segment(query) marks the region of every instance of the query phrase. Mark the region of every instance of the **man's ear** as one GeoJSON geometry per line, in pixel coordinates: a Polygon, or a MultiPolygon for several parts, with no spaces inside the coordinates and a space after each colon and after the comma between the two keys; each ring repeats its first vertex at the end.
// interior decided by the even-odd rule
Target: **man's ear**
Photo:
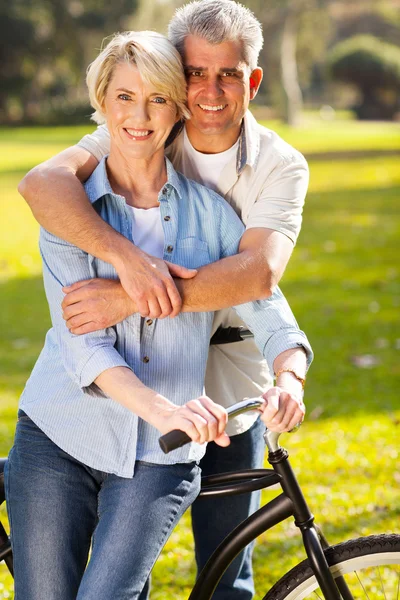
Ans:
{"type": "Polygon", "coordinates": [[[249,81],[250,89],[250,100],[254,99],[257,93],[261,83],[263,76],[263,70],[259,67],[258,67],[252,71],[250,75],[249,81]]]}

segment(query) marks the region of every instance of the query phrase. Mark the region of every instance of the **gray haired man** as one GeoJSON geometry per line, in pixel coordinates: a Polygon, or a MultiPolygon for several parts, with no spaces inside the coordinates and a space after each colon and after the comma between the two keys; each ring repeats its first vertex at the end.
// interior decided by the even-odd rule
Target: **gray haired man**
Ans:
{"type": "MultiPolygon", "coordinates": [[[[249,103],[256,95],[262,79],[262,71],[257,65],[262,43],[261,25],[248,9],[232,0],[197,0],[178,9],[169,26],[169,36],[181,54],[187,75],[189,108],[192,115],[166,151],[177,170],[217,191],[234,207],[246,226],[237,255],[206,266],[194,273],[167,261],[150,257],[107,226],[90,207],[80,182],[86,180],[108,148],[109,136],[104,125],[69,149],[31,171],[19,187],[37,219],[46,229],[113,265],[118,273],[121,282],[94,280],[78,283],[65,291],[64,315],[71,332],[80,334],[113,325],[132,313],[133,298],[141,314],[149,319],[172,317],[183,311],[216,310],[215,326],[237,326],[243,324],[229,307],[253,300],[271,298],[271,316],[276,298],[276,289],[290,256],[301,226],[301,214],[308,183],[308,170],[304,158],[272,131],[259,125],[248,110],[249,103]]],[[[274,364],[277,385],[271,388],[272,376],[251,339],[242,342],[210,347],[205,391],[214,400],[226,406],[247,396],[258,395],[268,389],[269,428],[279,431],[287,430],[292,416],[302,402],[302,391],[307,367],[304,349],[294,331],[282,331],[281,352],[274,364]]],[[[192,508],[197,564],[200,569],[227,532],[257,507],[260,497],[255,493],[251,498],[240,496],[228,499],[196,501],[192,508]]],[[[211,443],[201,466],[204,474],[261,466],[263,459],[261,422],[248,416],[230,426],[231,446],[224,450],[211,443]]],[[[254,593],[251,564],[251,548],[247,548],[227,570],[213,597],[219,600],[250,600],[254,593]]]]}

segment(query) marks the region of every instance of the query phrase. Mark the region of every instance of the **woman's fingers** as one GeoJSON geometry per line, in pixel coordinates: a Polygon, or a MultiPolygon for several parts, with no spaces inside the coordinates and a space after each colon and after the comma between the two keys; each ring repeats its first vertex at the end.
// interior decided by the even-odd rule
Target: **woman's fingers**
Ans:
{"type": "Polygon", "coordinates": [[[176,410],[176,417],[181,418],[183,422],[175,428],[181,428],[190,436],[192,440],[200,444],[215,440],[220,446],[227,446],[229,443],[229,439],[224,432],[227,421],[227,414],[225,409],[203,395],[202,397],[189,401],[186,405],[176,410]],[[192,423],[189,428],[188,422],[192,423]]]}
{"type": "Polygon", "coordinates": [[[278,387],[274,387],[269,390],[263,396],[267,403],[266,407],[263,410],[261,419],[271,431],[282,432],[289,431],[294,428],[297,424],[303,422],[305,411],[305,407],[301,398],[295,395],[285,391],[278,387]]]}

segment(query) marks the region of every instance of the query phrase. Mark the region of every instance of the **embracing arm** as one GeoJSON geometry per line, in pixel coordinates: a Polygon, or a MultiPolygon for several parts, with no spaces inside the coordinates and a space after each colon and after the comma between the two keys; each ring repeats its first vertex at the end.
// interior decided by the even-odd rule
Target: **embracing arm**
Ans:
{"type": "Polygon", "coordinates": [[[177,285],[183,300],[183,311],[190,312],[217,310],[252,301],[270,297],[282,276],[293,249],[293,244],[289,238],[279,232],[264,228],[253,228],[245,231],[241,239],[238,253],[201,268],[195,278],[188,280],[177,280],[177,285]]]}
{"type": "MultiPolygon", "coordinates": [[[[283,273],[292,251],[293,243],[282,233],[263,228],[256,228],[245,231],[241,239],[238,254],[232,255],[200,268],[193,279],[174,279],[182,299],[182,312],[197,312],[217,310],[259,299],[265,299],[271,296],[283,273]]],[[[122,286],[116,281],[95,279],[76,283],[65,290],[67,294],[63,302],[64,316],[71,331],[77,334],[81,334],[118,323],[130,315],[138,311],[137,305],[126,293],[122,286]]]]}
{"type": "Polygon", "coordinates": [[[162,260],[151,257],[132,244],[129,240],[116,231],[99,216],[89,202],[82,184],[91,174],[98,164],[97,159],[89,152],[80,146],[73,146],[30,171],[21,182],[18,189],[29,205],[37,221],[48,231],[100,259],[113,265],[127,294],[127,298],[134,298],[139,311],[144,316],[174,316],[180,312],[182,301],[171,274],[181,277],[193,277],[195,272],[173,265],[168,265],[162,260]]]}

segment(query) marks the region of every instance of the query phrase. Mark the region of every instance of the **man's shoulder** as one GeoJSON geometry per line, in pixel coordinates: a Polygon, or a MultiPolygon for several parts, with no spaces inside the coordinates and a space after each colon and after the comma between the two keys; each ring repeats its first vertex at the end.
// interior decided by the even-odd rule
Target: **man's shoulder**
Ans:
{"type": "Polygon", "coordinates": [[[302,153],[295,148],[283,139],[277,132],[258,122],[249,111],[246,117],[246,124],[249,135],[257,133],[259,140],[259,161],[262,165],[270,161],[275,165],[281,163],[296,163],[307,165],[306,160],[302,153]]]}

